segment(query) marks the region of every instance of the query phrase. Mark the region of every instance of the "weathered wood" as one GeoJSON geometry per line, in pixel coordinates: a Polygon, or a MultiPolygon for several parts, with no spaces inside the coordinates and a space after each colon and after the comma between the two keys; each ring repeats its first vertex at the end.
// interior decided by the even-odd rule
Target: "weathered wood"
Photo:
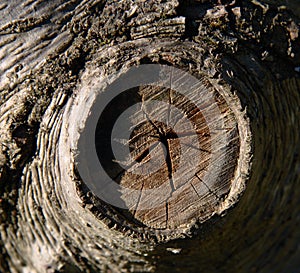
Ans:
{"type": "MultiPolygon", "coordinates": [[[[296,0],[287,2],[293,9],[279,7],[285,2],[265,1],[96,1],[21,1],[13,0],[0,3],[0,235],[0,272],[170,272],[174,267],[184,272],[252,272],[295,272],[299,267],[299,149],[299,123],[300,87],[299,76],[300,56],[299,21],[296,0]],[[183,107],[185,113],[194,121],[201,149],[205,150],[195,183],[186,183],[189,167],[182,172],[177,186],[184,192],[168,202],[168,214],[164,205],[154,210],[120,209],[104,203],[81,181],[76,164],[78,149],[71,140],[78,139],[85,127],[80,127],[80,117],[88,114],[89,108],[78,108],[74,102],[90,98],[91,93],[89,87],[97,85],[100,80],[122,68],[144,63],[161,63],[182,69],[200,79],[204,86],[213,91],[226,125],[219,131],[211,132],[199,111],[170,89],[158,90],[143,86],[138,92],[149,94],[148,99],[163,92],[161,99],[183,107]],[[211,175],[210,185],[198,184],[214,152],[210,141],[225,133],[233,142],[219,143],[220,159],[224,159],[218,184],[211,175]],[[157,245],[151,240],[164,242],[179,237],[186,238],[157,245]],[[251,175],[248,179],[250,155],[252,159],[251,175]],[[250,144],[249,122],[253,138],[250,144]],[[212,218],[210,212],[216,212],[212,218]],[[228,210],[235,203],[235,208],[228,210]]],[[[162,175],[170,180],[172,171],[180,167],[180,152],[179,135],[162,123],[157,123],[163,132],[158,135],[168,149],[169,161],[162,161],[161,172],[153,179],[132,179],[132,174],[127,173],[119,178],[119,183],[133,188],[160,186],[162,175]]],[[[131,155],[141,162],[149,160],[148,146],[155,145],[152,135],[157,136],[157,128],[146,118],[144,123],[134,129],[131,136],[131,155]]],[[[159,147],[155,146],[152,155],[161,155],[159,147]]],[[[167,197],[173,190],[169,182],[167,197]]]]}
{"type": "MultiPolygon", "coordinates": [[[[141,190],[138,202],[132,202],[128,209],[134,219],[151,228],[166,229],[172,232],[180,226],[186,226],[193,220],[204,221],[212,215],[218,212],[230,190],[232,180],[236,169],[240,142],[237,122],[234,114],[219,93],[214,106],[206,93],[217,96],[213,88],[205,87],[205,91],[199,91],[200,96],[193,102],[174,90],[159,87],[145,86],[135,90],[132,90],[109,105],[108,113],[104,114],[98,125],[100,132],[96,132],[96,136],[99,158],[104,157],[102,160],[108,172],[112,173],[111,177],[124,187],[132,188],[133,192],[127,191],[122,197],[125,203],[127,199],[132,199],[135,191],[141,190]],[[131,149],[131,155],[125,163],[127,169],[122,171],[119,166],[113,162],[113,156],[108,156],[103,150],[110,145],[110,138],[104,138],[111,124],[115,123],[114,116],[119,116],[132,103],[140,103],[128,117],[123,122],[124,136],[126,131],[134,127],[128,144],[131,149]],[[211,166],[220,166],[219,171],[211,166]],[[197,107],[194,103],[201,100],[197,107]],[[119,105],[125,106],[119,109],[119,105]],[[148,149],[154,149],[151,153],[148,149]]],[[[116,142],[123,139],[121,135],[117,135],[116,142]]],[[[196,87],[194,96],[198,96],[196,87]]],[[[247,128],[240,128],[246,132],[247,128]]]]}

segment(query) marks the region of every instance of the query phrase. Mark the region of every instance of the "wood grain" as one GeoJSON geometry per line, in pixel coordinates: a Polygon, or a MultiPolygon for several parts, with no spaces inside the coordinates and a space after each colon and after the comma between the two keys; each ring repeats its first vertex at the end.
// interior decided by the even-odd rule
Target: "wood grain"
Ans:
{"type": "MultiPolygon", "coordinates": [[[[132,132],[132,138],[128,141],[131,148],[131,155],[135,163],[129,162],[128,170],[119,174],[118,181],[124,187],[141,190],[139,202],[128,209],[135,219],[147,226],[159,229],[173,229],[188,222],[192,219],[204,219],[215,212],[217,205],[228,194],[237,164],[239,145],[239,139],[236,119],[223,98],[219,98],[220,117],[213,118],[226,120],[225,128],[214,128],[215,119],[206,122],[201,110],[186,98],[172,90],[156,87],[141,87],[135,95],[140,97],[144,103],[158,100],[174,106],[182,111],[187,118],[193,125],[189,131],[183,118],[169,108],[142,108],[127,119],[134,124],[137,115],[144,115],[144,120],[138,128],[132,132]],[[219,179],[210,174],[211,178],[203,181],[210,164],[223,166],[219,179]],[[155,196],[144,190],[160,187],[160,193],[165,197],[155,200],[155,196]],[[151,166],[158,166],[157,170],[152,171],[140,164],[151,160],[151,166]],[[159,147],[153,147],[158,141],[166,148],[163,153],[159,151],[159,147]],[[227,139],[230,145],[223,143],[224,132],[231,136],[227,139]],[[165,120],[170,125],[157,121],[155,117],[161,118],[167,116],[165,120]],[[193,149],[201,151],[198,158],[193,158],[193,149]],[[211,142],[211,137],[217,143],[212,151],[211,142]],[[142,168],[140,175],[135,173],[135,168],[142,168]],[[157,149],[149,155],[149,148],[157,149]],[[151,205],[153,209],[140,209],[151,205]],[[212,157],[211,153],[217,153],[218,157],[212,157]],[[196,164],[196,169],[191,168],[191,164],[196,164]],[[186,153],[185,158],[181,153],[186,153]]],[[[127,192],[124,200],[130,197],[131,193],[127,192]]],[[[108,124],[113,121],[105,120],[108,124]]],[[[204,107],[211,107],[206,105],[200,105],[204,107]]],[[[122,104],[122,100],[117,102],[122,104]]]]}
{"type": "MultiPolygon", "coordinates": [[[[167,272],[175,269],[179,272],[297,272],[299,265],[299,144],[299,104],[299,75],[295,70],[300,64],[298,9],[278,7],[285,1],[187,1],[112,1],[13,0],[0,2],[0,268],[1,272],[167,272]],[[162,185],[161,178],[166,177],[165,201],[154,209],[119,209],[99,200],[80,178],[76,164],[78,150],[71,140],[79,137],[84,128],[81,117],[88,114],[89,108],[76,106],[76,100],[91,101],[93,97],[90,87],[96,85],[100,80],[122,68],[149,63],[159,63],[182,69],[198,78],[206,89],[212,92],[226,126],[213,130],[208,129],[218,118],[205,121],[201,113],[208,105],[199,110],[170,89],[164,90],[150,89],[144,86],[138,91],[150,100],[161,94],[160,99],[176,104],[192,121],[196,129],[202,155],[197,166],[199,171],[189,179],[189,159],[175,183],[174,174],[179,168],[183,157],[180,142],[188,141],[188,133],[179,134],[161,122],[155,125],[165,132],[159,136],[167,148],[168,159],[151,178],[137,177],[127,172],[118,177],[118,182],[130,188],[154,189],[162,185]],[[210,174],[208,182],[202,183],[205,172],[212,164],[221,167],[220,175],[210,174]],[[231,140],[225,143],[216,141],[224,134],[231,140]],[[215,139],[218,148],[212,144],[215,139]]],[[[131,156],[141,163],[148,161],[153,147],[153,157],[160,155],[155,136],[160,134],[147,117],[144,123],[135,127],[131,136],[131,156]]],[[[143,196],[138,206],[156,201],[143,196]]],[[[119,175],[119,170],[112,169],[112,175],[119,175]]],[[[289,1],[292,8],[296,1],[289,1]]]]}

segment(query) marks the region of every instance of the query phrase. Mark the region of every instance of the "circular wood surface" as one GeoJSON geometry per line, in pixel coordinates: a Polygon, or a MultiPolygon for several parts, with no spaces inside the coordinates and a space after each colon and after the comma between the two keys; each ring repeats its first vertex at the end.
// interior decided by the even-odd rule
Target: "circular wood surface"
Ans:
{"type": "MultiPolygon", "coordinates": [[[[159,229],[172,229],[190,222],[194,219],[203,221],[216,212],[220,204],[226,197],[230,190],[239,154],[239,136],[238,125],[234,114],[222,96],[214,91],[214,106],[211,101],[203,101],[200,109],[191,101],[178,92],[167,88],[148,86],[141,86],[124,92],[113,100],[105,109],[99,120],[96,135],[96,142],[98,158],[112,179],[125,188],[140,191],[139,198],[128,209],[126,217],[148,227],[159,229]],[[119,134],[114,138],[111,133],[111,126],[130,105],[138,105],[122,121],[122,131],[131,130],[130,137],[126,142],[119,134]],[[122,145],[128,145],[130,153],[121,166],[111,151],[111,141],[123,141],[122,145]]],[[[133,198],[130,190],[121,196],[125,203],[128,199],[133,198]]],[[[206,88],[202,93],[213,91],[206,88]]]]}
{"type": "MultiPolygon", "coordinates": [[[[174,66],[157,64],[154,56],[144,56],[142,50],[138,67],[129,61],[120,72],[115,71],[112,75],[100,75],[107,69],[99,69],[94,67],[107,54],[105,50],[90,64],[94,79],[81,87],[90,92],[79,91],[70,110],[67,124],[72,124],[72,130],[80,132],[69,139],[70,145],[76,149],[78,154],[75,159],[79,178],[88,189],[78,189],[80,196],[84,196],[85,202],[93,202],[93,211],[99,218],[107,218],[107,211],[111,214],[108,223],[122,230],[127,227],[144,236],[161,240],[180,237],[198,223],[203,223],[215,215],[221,215],[238,201],[240,194],[244,191],[248,173],[250,169],[250,142],[251,136],[247,118],[241,110],[239,99],[221,82],[178,69],[174,66]],[[152,74],[159,75],[159,81],[153,79],[151,84],[138,84],[144,76],[147,80],[152,74]],[[112,79],[107,86],[106,76],[112,79]],[[102,213],[105,205],[106,212],[102,213]]],[[[164,45],[165,59],[175,58],[167,53],[172,47],[172,42],[164,45]]],[[[139,43],[136,50],[145,46],[139,43]]],[[[184,51],[189,45],[182,44],[184,51]]],[[[176,61],[182,61],[179,54],[176,61]]]]}

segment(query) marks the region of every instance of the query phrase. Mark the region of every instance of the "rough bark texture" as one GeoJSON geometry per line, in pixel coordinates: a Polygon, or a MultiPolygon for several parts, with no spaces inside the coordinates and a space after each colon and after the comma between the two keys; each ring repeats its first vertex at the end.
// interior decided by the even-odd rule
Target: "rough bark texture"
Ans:
{"type": "MultiPolygon", "coordinates": [[[[183,272],[298,272],[299,265],[300,173],[299,142],[300,68],[299,8],[296,1],[289,1],[287,7],[276,1],[164,1],[54,1],[4,1],[0,6],[0,140],[0,230],[1,238],[0,271],[7,272],[166,272],[177,270],[183,272]],[[119,218],[120,212],[100,202],[80,180],[73,161],[76,151],[68,149],[68,134],[76,134],[64,124],[71,124],[68,111],[85,86],[90,86],[95,78],[107,75],[123,67],[141,63],[161,63],[180,68],[208,82],[225,97],[239,98],[243,108],[234,116],[249,117],[252,136],[252,166],[246,189],[235,208],[229,210],[225,216],[215,215],[204,223],[195,222],[178,235],[186,237],[158,245],[155,241],[168,241],[173,236],[160,234],[153,236],[133,223],[128,223],[119,218]]],[[[247,155],[249,151],[240,151],[239,159],[247,155]]],[[[249,168],[241,172],[248,175],[249,168]]],[[[153,225],[141,217],[142,222],[153,225]]]]}

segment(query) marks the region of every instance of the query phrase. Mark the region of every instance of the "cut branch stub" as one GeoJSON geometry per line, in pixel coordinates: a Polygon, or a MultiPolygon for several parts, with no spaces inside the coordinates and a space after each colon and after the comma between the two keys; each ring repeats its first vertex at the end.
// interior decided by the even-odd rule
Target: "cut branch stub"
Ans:
{"type": "Polygon", "coordinates": [[[75,160],[79,177],[89,189],[78,189],[84,200],[92,203],[92,211],[102,218],[109,218],[109,224],[124,230],[124,226],[134,232],[150,238],[167,239],[181,237],[197,222],[203,222],[215,215],[222,213],[236,202],[239,194],[244,190],[246,176],[241,175],[243,169],[249,170],[250,135],[247,120],[241,111],[238,99],[219,84],[195,77],[174,67],[156,64],[148,64],[122,70],[111,76],[109,80],[99,77],[99,81],[91,86],[89,92],[79,92],[70,111],[70,117],[75,117],[75,113],[84,113],[77,122],[72,120],[78,134],[70,138],[71,144],[79,153],[75,160]],[[246,159],[239,155],[241,150],[245,151],[246,159]],[[107,208],[103,214],[103,207],[107,208]]]}

